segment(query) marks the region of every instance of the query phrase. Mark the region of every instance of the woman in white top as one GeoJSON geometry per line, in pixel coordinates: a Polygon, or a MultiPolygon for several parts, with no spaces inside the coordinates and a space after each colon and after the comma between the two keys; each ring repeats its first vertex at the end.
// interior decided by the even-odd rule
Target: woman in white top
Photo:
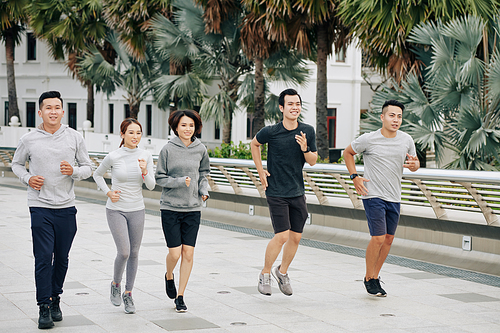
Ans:
{"type": "Polygon", "coordinates": [[[135,313],[135,306],[131,294],[138,267],[138,255],[143,233],[145,217],[145,208],[142,194],[143,182],[149,190],[153,190],[155,186],[155,181],[153,169],[153,161],[151,153],[137,147],[142,137],[142,126],[136,119],[128,118],[122,122],[120,128],[122,140],[120,148],[108,154],[94,173],[93,177],[100,189],[104,191],[108,197],[106,208],[107,221],[117,247],[117,254],[114,265],[114,276],[111,285],[111,293],[110,298],[113,305],[119,306],[123,298],[125,313],[135,313]],[[111,191],[102,176],[111,168],[112,182],[111,191]],[[127,269],[125,291],[120,297],[122,276],[126,265],[127,269]]]}

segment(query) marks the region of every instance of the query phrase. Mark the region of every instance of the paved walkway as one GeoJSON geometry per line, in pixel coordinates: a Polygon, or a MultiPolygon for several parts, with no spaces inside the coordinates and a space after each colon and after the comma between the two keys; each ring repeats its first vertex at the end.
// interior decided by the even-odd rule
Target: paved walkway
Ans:
{"type": "MultiPolygon", "coordinates": [[[[78,232],[70,254],[70,264],[61,305],[64,319],[53,328],[52,332],[158,332],[171,331],[194,332],[381,332],[500,332],[500,288],[429,273],[386,263],[382,272],[388,298],[374,298],[367,295],[361,281],[364,271],[364,259],[301,245],[289,272],[294,290],[294,296],[283,296],[274,284],[272,297],[261,296],[257,291],[256,284],[268,239],[252,235],[201,225],[195,256],[195,263],[185,296],[189,313],[176,313],[171,300],[166,297],[164,289],[164,262],[167,251],[164,241],[159,216],[148,214],[140,256],[139,269],[133,293],[137,309],[137,314],[126,315],[121,307],[113,307],[109,301],[109,292],[115,248],[105,217],[105,207],[100,204],[77,200],[78,232]]],[[[38,309],[36,305],[29,216],[25,191],[11,186],[21,184],[7,178],[0,178],[0,332],[37,332],[36,323],[38,309]]]]}

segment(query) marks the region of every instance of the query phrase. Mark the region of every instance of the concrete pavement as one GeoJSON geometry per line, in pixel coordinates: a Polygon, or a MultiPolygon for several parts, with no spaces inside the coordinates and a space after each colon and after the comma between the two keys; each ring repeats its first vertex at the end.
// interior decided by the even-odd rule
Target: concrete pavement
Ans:
{"type": "MultiPolygon", "coordinates": [[[[78,231],[70,255],[70,264],[61,304],[64,320],[54,325],[53,332],[158,332],[171,331],[194,332],[345,332],[500,332],[500,287],[468,281],[392,264],[383,265],[382,274],[388,298],[374,298],[367,295],[362,282],[364,271],[364,258],[301,245],[289,273],[295,294],[290,297],[281,294],[275,283],[270,297],[260,295],[257,291],[258,272],[261,268],[268,239],[247,233],[210,226],[217,225],[206,222],[201,226],[195,253],[195,263],[185,296],[188,313],[176,313],[172,301],[165,295],[164,280],[166,248],[158,214],[147,214],[138,272],[133,295],[137,310],[136,314],[126,315],[121,307],[113,307],[109,300],[109,289],[116,250],[106,222],[104,205],[98,201],[103,197],[97,195],[95,200],[77,200],[78,231]]],[[[36,305],[29,213],[26,203],[26,193],[17,179],[0,177],[0,332],[38,332],[36,324],[38,309],[36,305]]]]}

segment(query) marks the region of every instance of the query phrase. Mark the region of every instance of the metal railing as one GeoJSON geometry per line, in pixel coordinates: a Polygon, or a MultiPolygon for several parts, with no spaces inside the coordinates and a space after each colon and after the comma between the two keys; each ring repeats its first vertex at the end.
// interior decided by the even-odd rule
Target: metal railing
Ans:
{"type": "MultiPolygon", "coordinates": [[[[433,169],[423,169],[414,172],[404,169],[402,185],[402,204],[432,208],[436,218],[441,219],[446,218],[446,210],[469,211],[482,213],[488,225],[499,225],[498,218],[500,211],[500,172],[433,169]]],[[[356,193],[348,172],[346,166],[342,164],[317,164],[313,166],[306,165],[303,170],[306,194],[316,196],[320,205],[332,205],[328,198],[342,198],[349,199],[353,208],[362,208],[361,198],[356,193]]],[[[258,173],[252,160],[210,158],[211,172],[208,178],[212,191],[222,191],[227,192],[229,188],[236,194],[242,194],[244,189],[251,189],[256,190],[255,194],[265,198],[265,192],[260,183],[258,173]]],[[[12,150],[0,150],[0,160],[4,165],[9,167],[14,153],[12,150]]],[[[108,153],[89,153],[96,168],[108,153]]],[[[363,167],[358,165],[357,169],[358,173],[363,174],[363,167]]],[[[155,166],[158,156],[154,156],[155,166]]]]}

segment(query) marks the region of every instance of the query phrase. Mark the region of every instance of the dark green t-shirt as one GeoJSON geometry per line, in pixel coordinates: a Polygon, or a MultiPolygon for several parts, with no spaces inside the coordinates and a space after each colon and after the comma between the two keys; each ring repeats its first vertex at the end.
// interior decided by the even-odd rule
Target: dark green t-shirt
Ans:
{"type": "Polygon", "coordinates": [[[317,152],[314,128],[310,125],[299,122],[297,128],[289,131],[284,127],[282,121],[280,123],[262,128],[256,135],[257,141],[261,144],[268,144],[267,170],[270,174],[267,179],[268,185],[266,192],[266,196],[288,198],[301,196],[305,194],[302,170],[305,162],[305,158],[300,146],[296,141],[295,136],[302,132],[306,134],[307,144],[312,152],[317,152]]]}

